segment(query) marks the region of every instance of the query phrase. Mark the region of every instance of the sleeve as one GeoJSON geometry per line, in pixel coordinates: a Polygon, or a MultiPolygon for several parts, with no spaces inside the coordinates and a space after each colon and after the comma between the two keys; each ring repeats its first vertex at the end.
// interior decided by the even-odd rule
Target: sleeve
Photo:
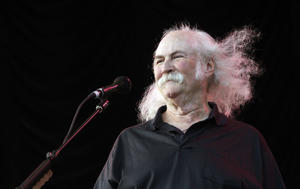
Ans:
{"type": "Polygon", "coordinates": [[[286,189],[286,187],[285,185],[278,166],[276,161],[272,153],[264,139],[263,137],[262,140],[262,149],[263,163],[262,167],[263,171],[263,181],[262,186],[263,184],[263,189],[286,189]]]}
{"type": "Polygon", "coordinates": [[[258,130],[251,126],[247,129],[242,131],[244,132],[240,136],[239,145],[238,149],[240,154],[238,158],[241,158],[241,166],[244,170],[243,181],[244,188],[267,189],[286,189],[285,185],[278,166],[276,161],[264,137],[258,130]]]}
{"type": "Polygon", "coordinates": [[[121,155],[120,150],[119,137],[118,137],[115,142],[107,160],[96,182],[94,186],[94,189],[114,189],[118,188],[119,183],[121,176],[121,169],[122,171],[120,164],[122,157],[122,153],[121,155]]]}

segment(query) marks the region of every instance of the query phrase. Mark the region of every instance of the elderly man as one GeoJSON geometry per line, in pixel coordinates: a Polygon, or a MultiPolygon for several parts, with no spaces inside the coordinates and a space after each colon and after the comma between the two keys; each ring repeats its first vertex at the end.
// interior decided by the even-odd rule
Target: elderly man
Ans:
{"type": "Polygon", "coordinates": [[[131,189],[222,189],[227,188],[280,189],[285,187],[275,160],[262,135],[252,126],[232,119],[232,112],[251,99],[251,88],[250,77],[259,73],[258,65],[245,53],[249,48],[252,40],[257,34],[251,30],[246,28],[232,33],[222,41],[218,42],[206,33],[196,29],[192,29],[186,26],[178,28],[173,28],[165,32],[154,54],[153,70],[156,81],[146,90],[145,95],[139,106],[141,123],[123,130],[116,140],[108,159],[94,187],[96,189],[110,189],[114,188],[131,189]]]}

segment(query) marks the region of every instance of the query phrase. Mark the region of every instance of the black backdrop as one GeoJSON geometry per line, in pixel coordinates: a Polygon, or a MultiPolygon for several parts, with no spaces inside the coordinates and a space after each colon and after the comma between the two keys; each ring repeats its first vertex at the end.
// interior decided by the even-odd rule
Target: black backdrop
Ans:
{"type": "MultiPolygon", "coordinates": [[[[295,102],[296,70],[296,29],[296,14],[298,10],[288,1],[281,2],[241,1],[236,3],[208,1],[160,1],[146,2],[112,1],[104,3],[93,1],[74,2],[69,0],[56,2],[52,1],[45,2],[25,0],[1,1],[0,11],[1,31],[0,35],[1,57],[1,94],[4,95],[1,104],[2,113],[1,118],[1,171],[4,175],[1,179],[2,188],[13,188],[20,184],[45,157],[45,153],[58,147],[67,131],[77,106],[94,89],[112,82],[117,75],[128,75],[133,83],[133,89],[129,96],[113,96],[109,109],[93,120],[61,153],[53,165],[54,175],[44,188],[91,188],[102,168],[115,139],[121,130],[136,123],[136,104],[145,88],[153,79],[151,70],[152,54],[161,36],[163,30],[178,22],[187,21],[206,31],[216,38],[224,37],[229,31],[247,25],[252,25],[262,32],[262,38],[256,45],[256,59],[261,63],[266,73],[256,81],[254,100],[245,107],[237,118],[253,125],[264,135],[277,161],[288,188],[293,188],[299,178],[299,168],[296,126],[297,111],[295,102]]],[[[82,108],[77,126],[93,111],[95,102],[91,101],[82,108]]]]}

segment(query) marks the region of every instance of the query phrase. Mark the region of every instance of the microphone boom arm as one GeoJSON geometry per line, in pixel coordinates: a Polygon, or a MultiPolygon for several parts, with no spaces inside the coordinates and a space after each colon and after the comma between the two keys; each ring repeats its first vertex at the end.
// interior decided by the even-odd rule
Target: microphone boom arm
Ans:
{"type": "Polygon", "coordinates": [[[15,189],[30,189],[28,188],[39,189],[49,180],[53,173],[51,169],[51,163],[59,154],[66,145],[86,126],[97,114],[101,113],[109,106],[109,102],[106,97],[110,94],[116,92],[125,94],[130,92],[132,86],[129,78],[125,76],[120,76],[115,79],[113,84],[102,88],[98,89],[89,95],[81,102],[76,110],[69,129],[62,143],[57,150],[55,150],[46,154],[46,158],[21,184],[15,189]],[[96,109],[86,121],[82,125],[78,127],[78,129],[71,134],[81,107],[91,98],[100,99],[100,103],[96,107],[96,109]]]}
{"type": "MultiPolygon", "coordinates": [[[[51,163],[59,154],[66,145],[84,128],[97,114],[101,113],[107,108],[109,104],[108,100],[104,99],[96,106],[96,110],[92,113],[90,117],[86,119],[86,121],[75,131],[73,133],[70,137],[66,136],[64,141],[58,149],[53,151],[46,154],[46,159],[38,165],[36,169],[17,187],[14,189],[29,189],[33,188],[36,189],[40,189],[51,177],[53,173],[51,169],[51,163]]],[[[87,98],[82,101],[82,102],[77,109],[78,111],[75,113],[78,113],[78,112],[83,103],[86,102],[87,98]]],[[[76,114],[75,114],[74,118],[77,118],[76,114]]],[[[73,119],[74,123],[76,119],[73,119]]],[[[70,129],[69,132],[67,133],[70,133],[70,129]]]]}

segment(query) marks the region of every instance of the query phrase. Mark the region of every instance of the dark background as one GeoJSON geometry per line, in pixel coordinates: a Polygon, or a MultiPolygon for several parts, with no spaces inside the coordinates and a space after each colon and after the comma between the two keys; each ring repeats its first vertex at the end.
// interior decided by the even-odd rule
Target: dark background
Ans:
{"type": "MultiPolygon", "coordinates": [[[[255,85],[255,98],[245,107],[237,118],[254,126],[264,135],[277,161],[286,184],[288,188],[296,188],[299,176],[299,148],[297,144],[296,119],[298,112],[296,108],[296,89],[298,48],[295,41],[298,30],[296,26],[298,10],[290,1],[259,1],[221,2],[213,1],[154,1],[150,2],[110,1],[105,3],[100,1],[51,1],[12,0],[0,2],[1,92],[2,96],[1,109],[1,173],[1,188],[14,188],[22,182],[45,157],[46,153],[55,149],[60,145],[67,131],[78,104],[91,92],[100,87],[111,83],[118,75],[127,75],[133,81],[133,88],[130,95],[112,97],[110,107],[102,114],[94,119],[61,153],[54,163],[53,167],[54,175],[44,188],[92,188],[106,160],[115,139],[121,130],[136,123],[136,104],[145,89],[153,80],[151,68],[152,54],[164,30],[178,22],[188,22],[199,27],[216,38],[221,38],[234,29],[247,25],[252,25],[262,33],[261,40],[255,44],[255,57],[261,64],[265,71],[263,76],[258,79],[255,85]]],[[[96,101],[91,101],[82,108],[76,127],[94,110],[96,101]]]]}

